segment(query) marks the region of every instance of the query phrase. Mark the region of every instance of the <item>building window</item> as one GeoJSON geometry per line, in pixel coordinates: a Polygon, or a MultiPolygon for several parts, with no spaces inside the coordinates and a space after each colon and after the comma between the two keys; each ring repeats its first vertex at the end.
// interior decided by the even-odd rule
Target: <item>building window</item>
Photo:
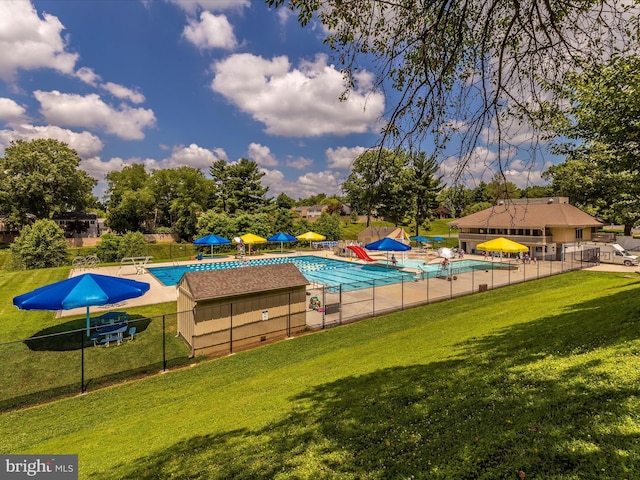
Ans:
{"type": "Polygon", "coordinates": [[[583,237],[583,229],[581,228],[576,228],[575,231],[575,238],[578,239],[582,239],[583,237]]]}

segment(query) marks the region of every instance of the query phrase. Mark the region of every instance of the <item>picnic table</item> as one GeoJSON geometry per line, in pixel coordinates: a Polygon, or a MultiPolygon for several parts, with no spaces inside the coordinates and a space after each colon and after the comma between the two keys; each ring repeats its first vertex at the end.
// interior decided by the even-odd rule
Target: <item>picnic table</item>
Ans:
{"type": "Polygon", "coordinates": [[[124,334],[128,328],[128,323],[115,323],[117,324],[108,325],[99,329],[93,334],[91,338],[96,346],[103,343],[107,347],[114,342],[119,345],[123,342],[124,334]]]}
{"type": "Polygon", "coordinates": [[[92,323],[94,326],[98,326],[110,324],[120,323],[128,321],[129,315],[125,312],[107,312],[92,319],[92,323]]]}

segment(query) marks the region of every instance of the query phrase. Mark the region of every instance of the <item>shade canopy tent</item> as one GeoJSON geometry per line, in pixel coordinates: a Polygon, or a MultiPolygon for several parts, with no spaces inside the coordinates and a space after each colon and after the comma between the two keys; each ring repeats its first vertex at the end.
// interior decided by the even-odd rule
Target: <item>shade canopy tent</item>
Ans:
{"type": "Polygon", "coordinates": [[[492,252],[509,253],[528,252],[529,248],[526,246],[516,242],[503,237],[499,237],[476,245],[476,249],[486,251],[492,252]]]}
{"type": "Polygon", "coordinates": [[[267,241],[272,242],[279,242],[281,246],[281,254],[283,250],[283,243],[286,243],[297,242],[297,238],[284,232],[280,232],[267,238],[267,241]]]}
{"type": "Polygon", "coordinates": [[[144,295],[151,288],[148,283],[117,277],[90,273],[86,273],[44,286],[27,293],[14,297],[13,304],[20,309],[27,310],[48,310],[55,311],[86,307],[86,320],[87,336],[90,336],[90,306],[101,306],[113,304],[144,295]]]}
{"type": "Polygon", "coordinates": [[[317,241],[321,241],[326,240],[325,236],[312,231],[309,231],[305,233],[297,236],[296,237],[297,239],[303,241],[310,241],[308,242],[317,241]]]}
{"type": "Polygon", "coordinates": [[[205,236],[195,240],[193,242],[194,245],[211,245],[211,254],[213,257],[213,246],[218,245],[230,244],[232,242],[228,239],[214,234],[209,234],[205,236]]]}
{"type": "Polygon", "coordinates": [[[388,262],[388,251],[404,251],[411,250],[411,246],[391,238],[386,237],[366,245],[364,247],[368,250],[387,251],[387,264],[388,262]]]}

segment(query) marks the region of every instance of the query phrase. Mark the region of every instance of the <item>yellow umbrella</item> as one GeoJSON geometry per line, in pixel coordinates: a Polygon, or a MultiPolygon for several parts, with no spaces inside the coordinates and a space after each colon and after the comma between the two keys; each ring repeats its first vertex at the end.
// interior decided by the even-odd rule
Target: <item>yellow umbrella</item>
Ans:
{"type": "Polygon", "coordinates": [[[295,237],[299,240],[308,241],[310,242],[315,241],[322,241],[326,239],[326,237],[322,235],[315,232],[309,231],[305,233],[295,237]]]}
{"type": "MultiPolygon", "coordinates": [[[[248,233],[238,237],[236,237],[233,239],[235,243],[241,243],[249,245],[249,250],[248,254],[250,255],[256,252],[252,251],[251,245],[266,243],[268,241],[264,238],[254,234],[248,233]]],[[[238,251],[242,255],[244,255],[244,249],[242,246],[242,252],[238,251]]]]}
{"type": "Polygon", "coordinates": [[[526,252],[530,249],[526,246],[503,237],[499,237],[476,245],[476,249],[494,252],[509,253],[526,252]]]}
{"type": "Polygon", "coordinates": [[[254,234],[248,233],[238,237],[246,244],[250,244],[248,245],[267,243],[267,240],[264,238],[256,235],[254,234]]]}

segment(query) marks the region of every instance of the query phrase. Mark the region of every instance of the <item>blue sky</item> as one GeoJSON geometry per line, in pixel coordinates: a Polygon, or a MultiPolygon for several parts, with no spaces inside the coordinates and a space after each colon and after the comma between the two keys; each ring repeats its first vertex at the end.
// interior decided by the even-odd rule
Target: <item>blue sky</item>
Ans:
{"type": "MultiPolygon", "coordinates": [[[[372,89],[373,74],[364,69],[346,103],[338,100],[343,88],[342,77],[322,39],[327,34],[318,23],[302,29],[288,9],[269,10],[263,0],[42,0],[1,0],[0,5],[0,155],[12,140],[48,137],[65,141],[81,155],[83,168],[100,182],[95,193],[102,197],[105,173],[135,163],[144,163],[148,170],[186,165],[207,170],[216,159],[232,162],[245,158],[256,161],[265,174],[263,181],[273,197],[282,192],[296,199],[319,193],[338,194],[354,159],[377,142],[381,125],[392,100],[372,89]]],[[[476,180],[484,176],[495,152],[480,145],[477,152],[476,180]]],[[[513,179],[517,184],[538,183],[545,161],[524,177],[516,158],[513,179]]],[[[456,159],[450,157],[441,166],[445,179],[456,159]]]]}

